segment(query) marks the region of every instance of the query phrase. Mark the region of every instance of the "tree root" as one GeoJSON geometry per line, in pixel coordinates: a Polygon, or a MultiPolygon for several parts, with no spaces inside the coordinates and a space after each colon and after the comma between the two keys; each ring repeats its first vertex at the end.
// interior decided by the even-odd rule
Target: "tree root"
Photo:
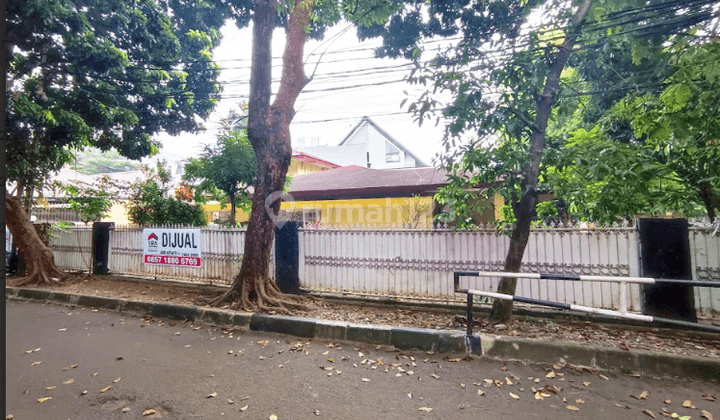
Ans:
{"type": "Polygon", "coordinates": [[[62,281],[66,280],[69,276],[67,274],[55,269],[48,270],[34,266],[29,275],[14,279],[9,283],[15,287],[35,286],[52,285],[56,285],[62,281]]]}
{"type": "Polygon", "coordinates": [[[216,307],[228,304],[232,310],[242,310],[252,312],[258,311],[271,313],[292,314],[292,310],[309,311],[311,308],[306,304],[311,301],[324,303],[323,299],[312,296],[306,296],[292,295],[283,293],[271,279],[267,277],[259,277],[250,282],[242,280],[240,292],[236,288],[232,288],[217,298],[203,304],[216,307]]]}

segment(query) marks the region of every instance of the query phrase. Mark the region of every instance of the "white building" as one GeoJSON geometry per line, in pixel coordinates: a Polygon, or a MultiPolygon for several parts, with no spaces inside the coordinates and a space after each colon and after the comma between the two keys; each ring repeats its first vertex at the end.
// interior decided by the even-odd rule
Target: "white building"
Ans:
{"type": "Polygon", "coordinates": [[[297,150],[343,166],[355,165],[375,169],[388,169],[418,167],[427,167],[428,165],[423,162],[403,145],[375,123],[369,117],[365,116],[361,120],[337,146],[319,146],[315,145],[307,146],[299,144],[297,150]]]}

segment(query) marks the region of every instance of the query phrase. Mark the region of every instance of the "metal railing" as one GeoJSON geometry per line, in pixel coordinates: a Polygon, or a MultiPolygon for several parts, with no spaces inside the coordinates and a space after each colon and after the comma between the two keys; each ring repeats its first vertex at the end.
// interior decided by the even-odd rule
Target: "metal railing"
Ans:
{"type": "Polygon", "coordinates": [[[473,299],[475,295],[497,299],[514,301],[565,310],[572,310],[581,312],[652,323],[657,322],[687,328],[697,328],[712,332],[720,332],[720,327],[673,319],[629,312],[627,310],[627,284],[652,284],[681,285],[686,286],[720,288],[720,283],[711,281],[660,279],[645,277],[630,277],[535,273],[518,273],[479,271],[457,271],[453,273],[454,279],[454,292],[467,294],[467,335],[471,337],[473,326],[473,299]],[[460,287],[460,277],[478,277],[523,278],[542,280],[607,282],[620,283],[620,307],[617,311],[586,306],[552,301],[500,293],[460,287]]]}

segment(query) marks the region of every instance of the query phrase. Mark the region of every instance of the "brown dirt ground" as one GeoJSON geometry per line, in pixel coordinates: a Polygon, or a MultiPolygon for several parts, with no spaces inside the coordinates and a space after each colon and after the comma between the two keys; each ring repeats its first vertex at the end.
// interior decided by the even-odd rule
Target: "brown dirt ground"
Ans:
{"type": "MultiPolygon", "coordinates": [[[[720,334],[706,333],[615,324],[603,324],[562,317],[549,318],[517,316],[505,326],[489,326],[483,314],[479,314],[475,329],[475,333],[480,332],[534,339],[571,342],[602,347],[612,347],[628,350],[637,350],[713,358],[720,358],[720,334]]],[[[364,324],[372,324],[437,329],[465,329],[465,317],[458,310],[389,307],[370,303],[362,304],[338,303],[334,300],[329,300],[323,305],[311,303],[309,312],[296,312],[297,316],[364,324]]],[[[184,285],[174,282],[160,284],[152,281],[134,281],[118,276],[96,276],[88,278],[73,275],[70,280],[52,288],[65,292],[142,301],[195,305],[198,298],[206,299],[217,296],[221,293],[218,289],[191,285],[184,285]]]]}

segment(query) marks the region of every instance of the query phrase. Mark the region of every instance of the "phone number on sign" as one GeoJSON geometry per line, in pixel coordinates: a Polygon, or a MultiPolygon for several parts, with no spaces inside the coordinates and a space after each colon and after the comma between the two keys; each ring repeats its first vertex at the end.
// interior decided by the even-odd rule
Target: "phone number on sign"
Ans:
{"type": "Polygon", "coordinates": [[[180,266],[196,267],[200,267],[201,262],[200,258],[194,257],[175,257],[165,256],[149,255],[145,255],[145,264],[169,265],[180,266]]]}

